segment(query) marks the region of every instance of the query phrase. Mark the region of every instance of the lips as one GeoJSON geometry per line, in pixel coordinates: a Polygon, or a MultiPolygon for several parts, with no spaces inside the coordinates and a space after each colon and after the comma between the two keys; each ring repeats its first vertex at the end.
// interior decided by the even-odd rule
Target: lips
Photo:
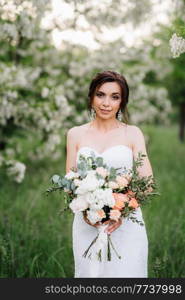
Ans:
{"type": "Polygon", "coordinates": [[[100,109],[101,111],[107,113],[111,111],[107,110],[100,109]]]}

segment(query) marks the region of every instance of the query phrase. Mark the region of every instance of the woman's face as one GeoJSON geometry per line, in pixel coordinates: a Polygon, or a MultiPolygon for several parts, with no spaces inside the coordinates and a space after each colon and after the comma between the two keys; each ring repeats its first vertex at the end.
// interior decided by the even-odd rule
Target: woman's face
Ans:
{"type": "Polygon", "coordinates": [[[118,83],[116,82],[107,82],[103,84],[96,90],[92,103],[92,106],[95,110],[97,116],[104,119],[115,118],[118,111],[119,110],[121,101],[122,101],[121,96],[121,89],[118,83]]]}

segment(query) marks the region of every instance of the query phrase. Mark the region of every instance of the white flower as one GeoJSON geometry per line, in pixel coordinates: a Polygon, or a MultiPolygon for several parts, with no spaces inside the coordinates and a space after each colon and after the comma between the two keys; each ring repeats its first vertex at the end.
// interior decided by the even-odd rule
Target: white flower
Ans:
{"type": "Polygon", "coordinates": [[[86,210],[88,207],[88,202],[87,202],[85,197],[83,196],[78,196],[78,197],[73,199],[71,203],[70,202],[69,206],[73,212],[74,213],[86,210]]]}
{"type": "Polygon", "coordinates": [[[43,87],[41,93],[42,97],[45,98],[49,95],[49,88],[45,87],[43,87]]]}
{"type": "Polygon", "coordinates": [[[21,183],[23,181],[25,173],[26,167],[23,163],[19,162],[11,162],[12,165],[7,169],[7,172],[8,176],[12,176],[16,182],[21,183]]]}
{"type": "Polygon", "coordinates": [[[96,174],[96,171],[92,170],[90,171],[89,171],[87,175],[81,182],[80,186],[76,189],[76,193],[79,194],[84,194],[88,192],[93,191],[100,187],[102,184],[103,186],[104,180],[102,179],[98,179],[95,174],[96,174]]]}
{"type": "Polygon", "coordinates": [[[113,207],[115,204],[115,200],[112,193],[112,189],[110,188],[106,188],[104,191],[104,205],[106,205],[110,207],[113,207]]]}
{"type": "Polygon", "coordinates": [[[82,181],[78,179],[74,179],[74,181],[73,181],[75,185],[75,186],[79,186],[81,182],[82,181]]]}
{"type": "Polygon", "coordinates": [[[185,39],[181,38],[183,37],[178,37],[176,33],[174,33],[171,38],[169,42],[169,43],[171,47],[171,51],[173,55],[173,58],[175,58],[179,56],[180,54],[185,52],[185,39]]]}
{"type": "Polygon", "coordinates": [[[88,210],[87,213],[87,217],[89,221],[93,224],[95,224],[97,222],[101,221],[101,218],[99,214],[98,216],[98,213],[94,210],[88,210]]]}
{"type": "Polygon", "coordinates": [[[115,204],[115,200],[112,194],[112,190],[110,189],[102,189],[100,188],[96,190],[92,193],[89,193],[89,196],[87,200],[89,204],[91,209],[97,210],[103,208],[103,206],[108,205],[106,206],[113,207],[115,204]]]}
{"type": "Polygon", "coordinates": [[[79,177],[79,174],[78,173],[73,171],[69,171],[65,176],[65,178],[71,180],[69,179],[74,179],[79,177]]]}
{"type": "Polygon", "coordinates": [[[103,198],[102,191],[103,190],[99,189],[91,193],[89,193],[89,197],[88,197],[87,201],[89,204],[91,209],[95,210],[99,210],[99,209],[103,208],[104,204],[103,198]]]}

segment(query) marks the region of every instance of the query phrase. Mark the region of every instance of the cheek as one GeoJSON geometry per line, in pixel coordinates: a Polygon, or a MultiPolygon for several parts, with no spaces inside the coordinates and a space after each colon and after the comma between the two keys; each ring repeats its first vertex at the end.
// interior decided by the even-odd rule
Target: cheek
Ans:
{"type": "Polygon", "coordinates": [[[92,103],[95,105],[99,105],[101,103],[101,99],[99,99],[99,98],[95,96],[92,103]]]}
{"type": "Polygon", "coordinates": [[[112,105],[112,106],[114,110],[118,110],[120,106],[121,101],[117,101],[115,104],[115,101],[112,105]]]}

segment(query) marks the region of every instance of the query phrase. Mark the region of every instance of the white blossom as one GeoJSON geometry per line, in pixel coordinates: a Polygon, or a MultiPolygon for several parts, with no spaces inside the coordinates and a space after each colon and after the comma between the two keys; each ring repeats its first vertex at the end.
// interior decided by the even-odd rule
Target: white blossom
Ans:
{"type": "Polygon", "coordinates": [[[171,53],[172,51],[173,58],[179,57],[180,55],[181,54],[185,52],[185,39],[183,37],[179,36],[178,37],[176,33],[174,33],[171,38],[169,42],[171,49],[171,53]]]}
{"type": "Polygon", "coordinates": [[[22,163],[17,161],[10,161],[12,162],[8,162],[6,163],[11,165],[7,168],[7,175],[14,178],[13,179],[13,180],[19,183],[21,183],[23,181],[25,173],[26,168],[25,164],[22,163]]]}
{"type": "Polygon", "coordinates": [[[105,205],[111,207],[113,207],[115,203],[115,200],[112,194],[112,189],[108,188],[104,189],[99,188],[94,191],[95,192],[89,193],[89,196],[87,200],[89,204],[91,209],[95,209],[94,210],[103,208],[105,205]]]}
{"type": "Polygon", "coordinates": [[[89,221],[93,224],[95,224],[97,222],[101,221],[101,218],[99,214],[98,216],[98,212],[97,214],[96,210],[87,210],[87,217],[89,221]]]}
{"type": "Polygon", "coordinates": [[[92,171],[88,171],[87,176],[83,179],[82,180],[80,186],[76,189],[75,193],[78,194],[83,194],[91,191],[95,191],[98,187],[102,186],[104,182],[104,180],[100,179],[98,179],[96,175],[96,171],[94,170],[90,170],[92,171]]]}
{"type": "Polygon", "coordinates": [[[86,198],[83,196],[78,196],[78,197],[73,199],[71,203],[70,202],[69,206],[73,212],[74,213],[86,210],[88,207],[89,206],[87,200],[86,202],[86,198]]]}

